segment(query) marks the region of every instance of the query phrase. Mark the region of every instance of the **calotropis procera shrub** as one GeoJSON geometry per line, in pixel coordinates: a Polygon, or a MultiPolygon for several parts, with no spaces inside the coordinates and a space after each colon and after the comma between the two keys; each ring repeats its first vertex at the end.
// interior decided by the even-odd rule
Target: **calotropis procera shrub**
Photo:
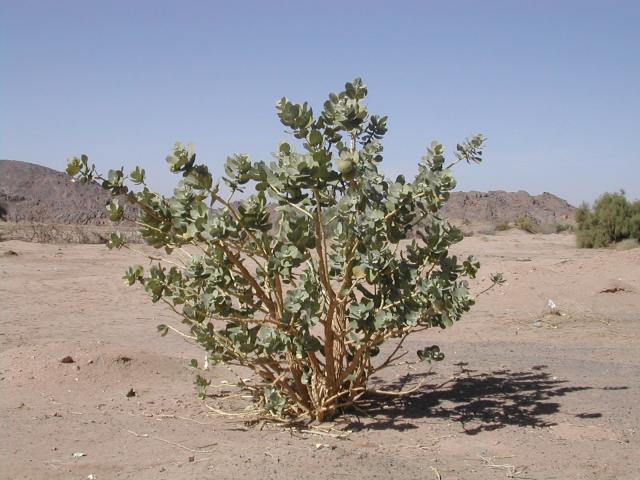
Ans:
{"type": "MultiPolygon", "coordinates": [[[[396,361],[398,348],[380,355],[382,345],[391,339],[402,342],[409,334],[435,327],[447,328],[475,303],[464,278],[474,278],[480,265],[472,256],[462,260],[448,253],[451,245],[461,240],[461,232],[437,215],[456,184],[449,167],[458,162],[480,163],[483,137],[477,134],[456,147],[455,160],[445,167],[444,147],[435,141],[419,163],[416,178],[410,182],[402,176],[392,181],[379,172],[383,149],[380,141],[387,131],[387,117],[370,115],[364,103],[368,88],[357,78],[338,94],[331,94],[317,117],[307,103],[297,105],[284,98],[277,103],[278,118],[302,145],[301,152],[291,143],[281,143],[271,163],[253,162],[246,154],[228,157],[222,179],[231,195],[223,197],[208,167],[197,163],[193,149],[177,144],[167,160],[171,171],[183,176],[172,197],[159,196],[146,185],[144,170],[137,167],[127,176],[122,169],[109,171],[106,177],[98,175],[86,156],[69,159],[67,173],[82,182],[98,182],[115,196],[108,209],[113,222],[126,218],[125,202],[137,205],[137,222],[144,242],[171,255],[155,258],[150,268],[131,266],[124,277],[130,285],[140,283],[155,302],[165,302],[189,329],[188,335],[206,350],[209,362],[248,367],[261,381],[251,387],[268,410],[277,414],[306,414],[317,421],[327,419],[368,393],[368,381],[372,375],[396,361]],[[252,193],[240,201],[230,201],[235,192],[252,193]],[[127,181],[139,187],[134,191],[124,185],[127,181]],[[275,215],[270,214],[269,205],[275,205],[275,215]]],[[[421,361],[441,360],[443,353],[433,344],[416,353],[421,361]]],[[[118,249],[126,243],[115,233],[107,246],[118,249]]],[[[161,334],[176,328],[160,324],[161,334]]],[[[501,276],[494,275],[492,284],[501,283],[501,276]]],[[[206,388],[207,381],[198,376],[198,382],[206,388]]]]}

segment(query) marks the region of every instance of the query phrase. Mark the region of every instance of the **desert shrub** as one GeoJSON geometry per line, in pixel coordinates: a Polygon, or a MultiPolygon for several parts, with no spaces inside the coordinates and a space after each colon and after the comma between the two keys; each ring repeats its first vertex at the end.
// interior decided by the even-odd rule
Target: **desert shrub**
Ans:
{"type": "Polygon", "coordinates": [[[538,229],[536,225],[534,224],[532,220],[526,217],[521,217],[515,220],[514,225],[518,228],[526,232],[531,233],[537,233],[538,229]]]}
{"type": "Polygon", "coordinates": [[[497,225],[496,224],[495,231],[507,231],[511,229],[511,226],[508,224],[510,223],[501,223],[497,225]]]}
{"type": "MultiPolygon", "coordinates": [[[[437,215],[456,184],[450,168],[459,162],[480,163],[483,137],[477,134],[457,146],[455,161],[445,166],[444,146],[434,141],[420,162],[414,181],[388,179],[379,171],[383,149],[380,141],[387,131],[387,117],[370,115],[364,103],[368,88],[357,78],[339,94],[331,94],[317,117],[307,103],[297,105],[284,98],[276,105],[279,119],[302,145],[300,152],[289,142],[280,143],[272,163],[252,161],[241,153],[227,158],[222,179],[230,193],[224,199],[207,166],[197,163],[194,149],[177,144],[167,160],[171,171],[183,176],[171,199],[153,192],[145,182],[145,171],[137,167],[127,177],[123,170],[111,170],[105,178],[96,172],[86,156],[70,159],[66,172],[83,182],[97,181],[114,195],[125,194],[130,203],[139,205],[138,226],[145,242],[170,254],[147,269],[140,265],[130,267],[124,277],[130,285],[140,283],[155,302],[164,302],[186,326],[189,332],[179,332],[203,346],[210,362],[251,368],[261,383],[242,384],[273,414],[305,415],[324,421],[368,394],[378,393],[369,388],[369,378],[402,356],[400,347],[409,334],[433,328],[448,328],[475,303],[465,279],[475,277],[480,263],[472,256],[462,259],[450,254],[448,249],[462,238],[460,231],[437,215]],[[383,356],[380,348],[392,338],[399,342],[383,356]],[[237,203],[230,200],[238,191],[250,195],[237,203]],[[129,180],[141,188],[131,192],[124,183],[129,180]],[[269,204],[277,204],[275,218],[268,215],[269,204]],[[404,242],[418,223],[417,238],[404,242]]],[[[427,345],[416,353],[419,360],[434,362],[444,357],[436,345],[427,345]]],[[[108,210],[116,222],[127,215],[124,205],[114,199],[108,210]]],[[[127,247],[121,235],[113,234],[107,245],[111,248],[127,247]]],[[[159,332],[180,331],[173,326],[159,325],[159,332]]],[[[210,382],[198,375],[196,383],[204,389],[210,382]]],[[[494,274],[491,286],[502,283],[501,275],[494,274]]]]}
{"type": "Polygon", "coordinates": [[[7,212],[7,207],[4,201],[0,199],[0,220],[6,220],[7,212]]]}
{"type": "Polygon", "coordinates": [[[640,241],[634,238],[630,238],[623,240],[613,245],[613,246],[616,250],[623,251],[632,249],[640,247],[640,241]]]}
{"type": "Polygon", "coordinates": [[[631,204],[630,209],[629,228],[630,238],[640,241],[640,199],[631,204]]]}
{"type": "Polygon", "coordinates": [[[623,192],[618,193],[606,193],[597,199],[592,208],[584,202],[576,212],[577,232],[576,230],[577,245],[582,248],[601,248],[624,240],[628,238],[640,240],[640,201],[630,203],[623,192]]]}
{"type": "Polygon", "coordinates": [[[572,232],[573,230],[573,226],[569,224],[563,223],[555,223],[554,228],[555,233],[572,232]]]}

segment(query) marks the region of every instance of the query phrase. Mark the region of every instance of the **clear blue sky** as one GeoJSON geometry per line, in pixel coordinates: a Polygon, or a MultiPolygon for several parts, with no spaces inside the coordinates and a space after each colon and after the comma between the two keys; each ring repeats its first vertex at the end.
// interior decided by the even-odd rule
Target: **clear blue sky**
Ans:
{"type": "Polygon", "coordinates": [[[390,116],[383,168],[388,174],[412,174],[425,148],[435,137],[451,148],[467,135],[480,131],[488,137],[485,165],[460,168],[457,173],[460,190],[523,189],[532,193],[553,192],[575,204],[595,199],[600,193],[624,188],[632,199],[640,195],[640,1],[374,1],[233,1],[0,0],[0,158],[19,159],[63,170],[68,156],[85,152],[102,168],[142,164],[159,190],[170,193],[174,180],[167,172],[164,158],[176,140],[195,143],[200,158],[219,174],[226,155],[241,151],[264,160],[286,136],[275,115],[274,103],[282,95],[320,108],[327,94],[358,75],[370,86],[369,109],[390,116]]]}

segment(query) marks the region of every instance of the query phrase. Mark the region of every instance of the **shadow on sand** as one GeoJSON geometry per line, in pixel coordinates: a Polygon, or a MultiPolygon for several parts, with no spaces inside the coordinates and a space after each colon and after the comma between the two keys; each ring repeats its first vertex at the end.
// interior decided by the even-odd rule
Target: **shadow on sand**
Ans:
{"type": "MultiPolygon", "coordinates": [[[[571,386],[567,380],[560,380],[548,373],[545,365],[538,365],[527,371],[496,370],[489,373],[481,373],[468,369],[466,363],[459,363],[461,372],[451,381],[441,385],[425,385],[422,390],[406,397],[369,400],[361,404],[371,417],[365,421],[359,418],[347,427],[353,429],[389,429],[406,430],[418,427],[410,422],[414,419],[446,419],[460,423],[466,434],[474,435],[484,431],[500,429],[509,426],[532,427],[548,427],[556,424],[548,417],[560,411],[560,403],[555,400],[569,393],[594,389],[587,386],[571,386]]],[[[406,375],[396,384],[396,388],[418,381],[421,375],[406,375]]],[[[601,413],[585,413],[577,415],[582,418],[599,418],[601,413]]],[[[602,390],[622,390],[628,387],[606,387],[602,390]]]]}

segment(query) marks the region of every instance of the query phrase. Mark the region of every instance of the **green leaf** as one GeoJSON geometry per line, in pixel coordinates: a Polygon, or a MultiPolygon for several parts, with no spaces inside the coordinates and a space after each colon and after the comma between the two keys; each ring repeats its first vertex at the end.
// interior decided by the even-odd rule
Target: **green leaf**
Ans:
{"type": "Polygon", "coordinates": [[[286,398],[282,395],[281,391],[274,387],[269,386],[265,388],[264,396],[265,400],[265,407],[267,411],[273,414],[280,416],[283,412],[286,406],[286,398]]]}
{"type": "Polygon", "coordinates": [[[308,139],[310,145],[315,147],[321,145],[323,141],[323,137],[320,131],[316,130],[311,130],[309,134],[308,139]]]}
{"type": "Polygon", "coordinates": [[[417,355],[420,361],[425,361],[429,363],[433,361],[442,361],[445,356],[440,350],[439,346],[435,345],[432,345],[421,350],[417,351],[417,355]]]}
{"type": "Polygon", "coordinates": [[[211,381],[205,378],[198,374],[197,374],[195,378],[195,382],[194,382],[199,393],[199,398],[204,399],[206,395],[206,391],[209,386],[211,385],[211,381]]]}
{"type": "Polygon", "coordinates": [[[109,240],[107,242],[107,247],[110,249],[116,248],[117,249],[121,248],[125,243],[124,237],[123,237],[121,233],[117,232],[118,233],[112,233],[110,236],[109,240]]]}
{"type": "Polygon", "coordinates": [[[114,222],[118,222],[122,219],[124,212],[123,206],[119,203],[118,199],[116,199],[111,201],[108,205],[107,209],[109,213],[110,220],[114,222]]]}
{"type": "Polygon", "coordinates": [[[145,169],[141,169],[140,167],[136,166],[135,170],[132,171],[129,176],[134,184],[140,184],[144,182],[145,180],[145,169]]]}
{"type": "Polygon", "coordinates": [[[67,163],[66,172],[69,176],[73,177],[77,175],[81,170],[83,165],[80,159],[76,157],[73,157],[69,159],[67,163]]]}
{"type": "Polygon", "coordinates": [[[142,281],[142,276],[144,272],[144,268],[140,265],[136,265],[128,268],[123,278],[127,281],[129,287],[138,281],[142,281]]]}
{"type": "Polygon", "coordinates": [[[504,279],[503,274],[499,272],[493,274],[492,273],[490,278],[492,283],[494,284],[501,285],[505,283],[507,279],[504,279]]]}

